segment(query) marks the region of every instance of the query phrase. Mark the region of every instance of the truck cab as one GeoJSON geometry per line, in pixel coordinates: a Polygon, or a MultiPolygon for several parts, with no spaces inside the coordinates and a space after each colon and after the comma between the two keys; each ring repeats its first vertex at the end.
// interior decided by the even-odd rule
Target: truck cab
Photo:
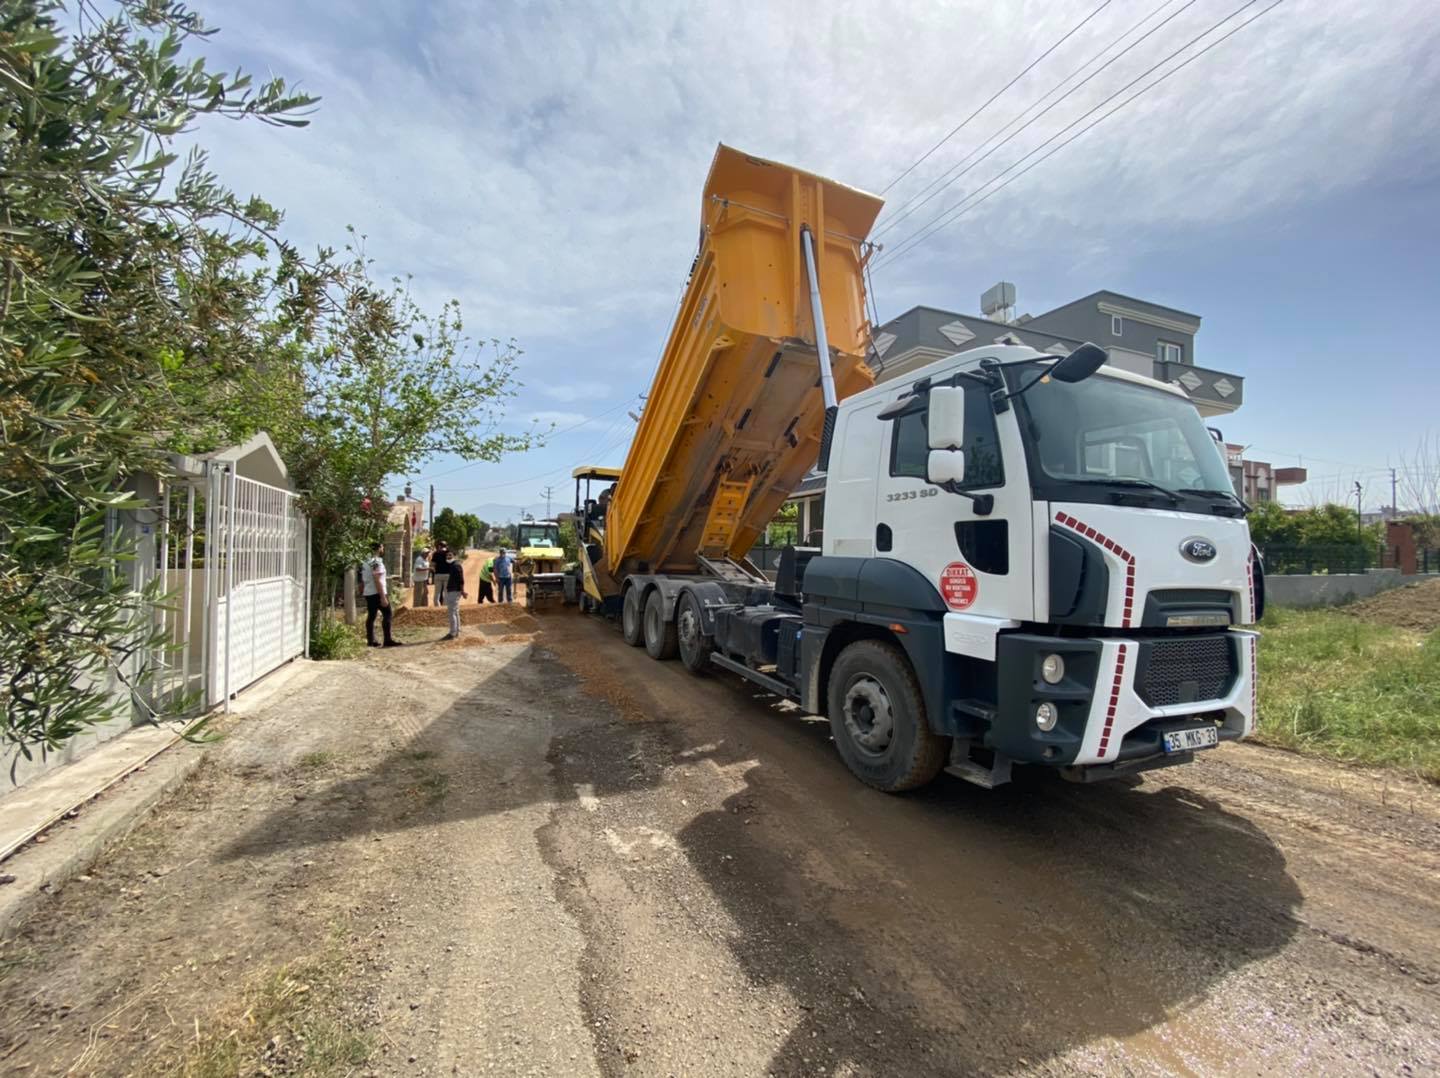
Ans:
{"type": "Polygon", "coordinates": [[[1063,767],[1071,778],[1093,778],[1186,760],[1194,750],[1245,736],[1255,724],[1255,634],[1235,627],[1259,620],[1264,580],[1218,446],[1193,405],[1177,388],[1099,363],[1101,349],[1079,363],[1016,346],[998,346],[941,359],[906,381],[879,385],[840,404],[830,451],[824,547],[808,559],[803,572],[801,702],[816,713],[840,710],[837,743],[850,764],[888,785],[886,762],[896,718],[884,687],[861,678],[832,692],[835,660],[852,640],[875,639],[901,649],[916,680],[931,733],[952,740],[951,769],[988,784],[1005,779],[1013,762],[1063,767]]]}

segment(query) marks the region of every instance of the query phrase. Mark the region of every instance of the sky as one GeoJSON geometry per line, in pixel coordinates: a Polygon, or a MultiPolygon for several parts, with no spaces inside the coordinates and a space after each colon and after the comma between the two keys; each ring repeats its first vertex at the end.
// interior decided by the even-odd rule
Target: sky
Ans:
{"type": "Polygon", "coordinates": [[[1001,279],[1016,283],[1020,310],[1037,313],[1104,287],[1202,315],[1195,362],[1245,377],[1244,406],[1219,422],[1227,439],[1278,465],[1305,464],[1314,480],[1283,495],[1299,505],[1342,495],[1361,480],[1367,510],[1389,502],[1390,465],[1420,482],[1440,483],[1440,372],[1430,320],[1440,309],[1440,18],[1429,0],[1237,0],[1032,0],[1011,3],[892,0],[763,3],[608,0],[604,3],[194,0],[217,34],[204,45],[211,67],[282,76],[323,100],[306,129],[214,121],[197,132],[223,182],[285,208],[287,236],[303,246],[339,245],[353,224],[383,273],[411,274],[415,296],[431,309],[455,297],[475,334],[519,342],[523,387],[504,423],[553,427],[545,447],[486,466],[440,456],[406,478],[444,504],[491,519],[542,509],[551,485],[555,512],[569,507],[576,463],[621,464],[696,245],[702,184],[718,141],[884,194],[891,209],[872,289],[883,322],[919,303],[978,314],[980,292],[1001,279]],[[969,171],[907,217],[896,216],[934,180],[968,164],[969,171]],[[986,195],[940,230],[918,235],[944,208],[986,195]],[[1190,57],[1198,58],[1107,117],[1107,111],[1190,57]],[[1106,117],[1067,146],[1062,141],[1099,116],[1106,117]],[[1203,55],[1199,50],[1259,14],[1203,55]],[[960,130],[899,178],[958,125],[960,130]]]}

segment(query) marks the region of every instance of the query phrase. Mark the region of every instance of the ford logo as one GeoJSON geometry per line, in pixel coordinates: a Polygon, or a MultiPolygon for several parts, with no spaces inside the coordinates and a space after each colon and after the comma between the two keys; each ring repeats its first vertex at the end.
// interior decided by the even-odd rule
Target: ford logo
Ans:
{"type": "Polygon", "coordinates": [[[1217,554],[1217,548],[1212,542],[1203,538],[1193,537],[1185,540],[1180,544],[1180,552],[1187,560],[1198,563],[1203,563],[1214,559],[1217,554]]]}

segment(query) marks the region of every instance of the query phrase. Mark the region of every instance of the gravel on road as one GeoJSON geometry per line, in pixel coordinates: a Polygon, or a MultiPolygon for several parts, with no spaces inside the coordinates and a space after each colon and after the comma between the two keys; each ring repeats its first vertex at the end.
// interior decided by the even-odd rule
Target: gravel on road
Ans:
{"type": "Polygon", "coordinates": [[[532,619],[517,609],[506,621],[468,625],[454,647],[433,644],[442,630],[412,625],[414,645],[324,666],[309,684],[235,727],[195,778],[82,878],[65,886],[0,948],[0,1071],[30,1074],[718,1075],[1435,1073],[1440,1067],[1440,794],[1431,786],[1239,744],[1130,784],[1071,785],[1039,772],[989,792],[947,777],[913,796],[887,797],[856,783],[833,752],[827,727],[727,676],[697,678],[624,645],[611,625],[563,610],[532,619]]]}

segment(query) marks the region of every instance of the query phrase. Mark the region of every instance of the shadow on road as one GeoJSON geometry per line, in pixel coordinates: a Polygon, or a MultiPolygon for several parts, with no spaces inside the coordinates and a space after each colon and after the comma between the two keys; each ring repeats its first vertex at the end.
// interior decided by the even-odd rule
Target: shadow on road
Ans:
{"type": "MultiPolygon", "coordinates": [[[[827,723],[782,716],[735,681],[693,681],[675,664],[657,665],[604,630],[568,626],[521,651],[369,771],[331,783],[319,796],[279,808],[224,852],[222,859],[255,857],[358,835],[489,816],[534,803],[658,794],[676,763],[748,764],[744,790],[692,820],[675,836],[681,851],[737,927],[728,944],[753,984],[782,987],[803,1014],[771,1061],[772,1074],[801,1074],[848,1063],[866,1073],[968,1073],[1022,1066],[1098,1040],[1139,1034],[1247,965],[1279,951],[1295,933],[1300,893],[1277,846],[1252,823],[1185,787],[1183,775],[1138,786],[1073,786],[1047,773],[1021,773],[1012,785],[988,792],[948,778],[913,796],[893,798],[864,788],[848,775],[830,745],[827,723]],[[622,721],[561,664],[559,651],[576,647],[599,648],[651,722],[622,721]]],[[[587,932],[623,930],[592,909],[587,932]]]]}

